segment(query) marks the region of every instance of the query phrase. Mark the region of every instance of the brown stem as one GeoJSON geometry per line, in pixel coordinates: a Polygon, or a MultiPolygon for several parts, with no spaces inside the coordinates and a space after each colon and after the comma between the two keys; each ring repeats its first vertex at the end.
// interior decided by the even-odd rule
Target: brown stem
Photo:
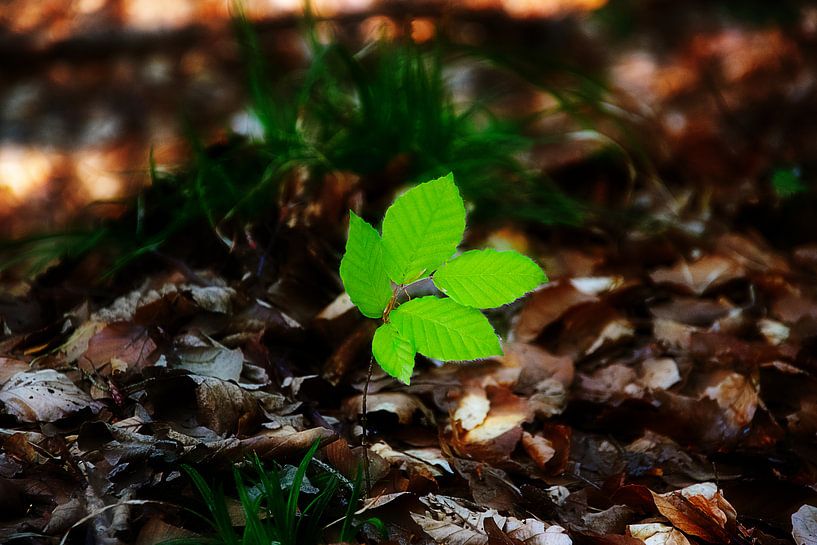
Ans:
{"type": "Polygon", "coordinates": [[[372,355],[369,363],[366,380],[362,397],[362,413],[361,417],[362,433],[362,445],[364,449],[364,471],[366,496],[367,498],[372,486],[371,482],[369,452],[368,431],[367,404],[367,397],[373,370],[374,356],[372,355]]]}

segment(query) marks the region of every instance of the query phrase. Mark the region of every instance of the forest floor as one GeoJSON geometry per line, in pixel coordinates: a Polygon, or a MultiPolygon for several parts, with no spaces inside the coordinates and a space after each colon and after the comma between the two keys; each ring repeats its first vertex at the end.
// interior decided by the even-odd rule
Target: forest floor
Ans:
{"type": "Polygon", "coordinates": [[[779,48],[768,48],[751,33],[709,36],[733,57],[739,52],[754,57],[746,73],[733,72],[720,95],[688,77],[722,50],[692,47],[663,72],[641,80],[637,55],[619,76],[634,86],[624,90],[669,114],[641,130],[643,140],[665,138],[668,148],[645,146],[658,170],[639,173],[638,184],[621,183],[622,162],[581,151],[556,164],[556,181],[580,186],[580,197],[607,211],[580,225],[556,227],[502,218],[469,223],[465,246],[518,250],[540,263],[550,281],[521,300],[487,314],[503,341],[504,356],[487,361],[444,364],[419,357],[409,386],[399,383],[375,367],[367,397],[368,452],[363,442],[362,406],[374,323],[362,317],[344,293],[338,274],[349,209],[375,209],[406,180],[392,179],[385,189],[344,172],[328,174],[307,202],[296,191],[281,203],[263,241],[237,228],[230,247],[210,254],[214,232],[191,232],[99,282],[108,261],[94,253],[54,266],[33,281],[4,279],[0,309],[0,543],[89,543],[153,545],[175,537],[203,541],[213,530],[189,512],[209,512],[185,467],[194,467],[210,485],[224,485],[226,513],[237,528],[248,524],[231,472],[237,467],[247,479],[250,454],[281,471],[283,488],[292,487],[294,468],[316,441],[321,446],[300,491],[309,500],[330,475],[340,487],[325,509],[326,542],[336,539],[364,462],[372,485],[354,514],[359,543],[479,545],[647,545],[817,543],[817,234],[812,217],[817,201],[790,166],[816,142],[796,116],[779,115],[778,105],[787,96],[791,111],[808,112],[805,96],[816,80],[779,32],[762,34],[779,48]],[[756,83],[777,75],[778,68],[790,77],[761,97],[756,83]],[[624,202],[639,209],[637,218],[619,212],[624,202]]]}

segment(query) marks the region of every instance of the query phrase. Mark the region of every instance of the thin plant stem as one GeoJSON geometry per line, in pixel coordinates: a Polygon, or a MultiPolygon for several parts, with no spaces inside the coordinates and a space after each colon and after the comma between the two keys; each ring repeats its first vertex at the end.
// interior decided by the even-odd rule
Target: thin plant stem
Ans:
{"type": "Polygon", "coordinates": [[[362,433],[362,440],[361,445],[364,449],[364,465],[365,489],[367,499],[371,488],[370,462],[369,455],[368,426],[367,409],[367,397],[373,371],[374,356],[372,354],[368,367],[367,376],[362,397],[362,413],[361,417],[362,433]]]}

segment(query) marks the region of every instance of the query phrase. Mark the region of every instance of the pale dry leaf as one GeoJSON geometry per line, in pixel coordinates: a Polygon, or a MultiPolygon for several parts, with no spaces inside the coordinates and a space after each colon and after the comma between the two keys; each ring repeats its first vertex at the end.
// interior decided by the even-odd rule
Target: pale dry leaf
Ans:
{"type": "Polygon", "coordinates": [[[232,302],[237,293],[233,288],[218,286],[202,286],[188,285],[181,288],[186,292],[190,293],[195,303],[203,310],[215,313],[227,314],[231,312],[232,308],[232,302]]]}
{"type": "Polygon", "coordinates": [[[540,469],[544,469],[545,465],[555,456],[556,450],[552,442],[547,438],[540,436],[535,436],[527,432],[523,432],[521,441],[524,449],[540,469]]]}
{"type": "Polygon", "coordinates": [[[599,369],[591,375],[580,374],[578,377],[576,394],[578,398],[598,403],[603,403],[615,398],[628,397],[641,397],[643,390],[635,370],[623,364],[615,363],[599,369]]]}
{"type": "Polygon", "coordinates": [[[240,348],[229,349],[214,342],[212,346],[193,346],[178,348],[175,353],[178,359],[171,367],[184,369],[198,375],[211,377],[238,382],[243,368],[244,357],[240,348]]]}
{"type": "Polygon", "coordinates": [[[734,261],[717,255],[708,255],[692,263],[682,260],[671,267],[658,269],[650,274],[650,278],[657,284],[668,284],[682,288],[686,291],[699,295],[712,288],[716,287],[734,279],[745,276],[743,267],[734,261]]]}
{"type": "Polygon", "coordinates": [[[647,545],[691,545],[685,535],[671,526],[658,523],[646,523],[644,524],[636,524],[627,526],[627,534],[641,540],[647,545]]]}
{"type": "Polygon", "coordinates": [[[708,387],[704,392],[704,396],[716,401],[719,407],[724,410],[731,424],[737,428],[741,428],[747,425],[752,421],[759,403],[759,397],[756,389],[748,378],[738,373],[731,373],[715,385],[708,387]]]}
{"type": "Polygon", "coordinates": [[[797,545],[817,545],[817,508],[810,505],[803,505],[791,516],[792,528],[792,537],[797,545]]]}
{"type": "Polygon", "coordinates": [[[762,319],[757,322],[757,324],[759,331],[768,342],[773,345],[780,345],[788,339],[790,335],[790,328],[781,322],[769,319],[762,319]]]}
{"type": "Polygon", "coordinates": [[[612,291],[624,284],[624,278],[620,276],[609,276],[607,277],[585,277],[573,278],[569,280],[570,284],[577,290],[584,294],[596,296],[606,292],[612,291]]]}
{"type": "Polygon", "coordinates": [[[563,527],[556,525],[549,525],[534,518],[520,519],[500,516],[497,511],[490,509],[478,513],[462,505],[456,498],[430,495],[420,499],[428,508],[426,514],[410,514],[416,523],[437,543],[447,545],[484,545],[490,542],[485,528],[485,521],[490,518],[498,529],[511,539],[518,540],[528,545],[571,545],[572,541],[563,527]]]}
{"type": "MultiPolygon", "coordinates": [[[[377,412],[383,412],[390,413],[396,416],[400,424],[410,424],[416,415],[421,415],[427,422],[434,422],[434,415],[418,397],[401,392],[385,392],[368,395],[367,404],[367,411],[370,415],[377,412]]],[[[362,412],[362,395],[358,395],[347,400],[344,405],[347,412],[351,418],[357,419],[362,412]]]]}
{"type": "Polygon", "coordinates": [[[651,358],[642,362],[641,367],[641,381],[646,388],[653,389],[667,389],[680,381],[681,377],[675,360],[668,358],[651,358]]]}
{"type": "Polygon", "coordinates": [[[453,416],[454,420],[458,422],[462,429],[469,431],[472,430],[485,421],[491,406],[490,402],[484,389],[480,388],[469,388],[459,400],[453,416]]]}
{"type": "Polygon", "coordinates": [[[603,328],[594,341],[584,352],[585,355],[590,355],[606,345],[614,343],[626,338],[632,337],[635,332],[634,326],[625,318],[619,317],[608,322],[603,328]]]}
{"type": "Polygon", "coordinates": [[[666,347],[688,350],[691,344],[692,336],[695,332],[700,331],[696,327],[665,319],[656,319],[653,323],[653,336],[666,347]]]}
{"type": "Polygon", "coordinates": [[[86,408],[96,413],[100,406],[85,392],[79,388],[66,376],[51,369],[38,371],[17,373],[0,390],[0,400],[5,405],[6,411],[24,422],[52,422],[71,415],[86,408]]]}

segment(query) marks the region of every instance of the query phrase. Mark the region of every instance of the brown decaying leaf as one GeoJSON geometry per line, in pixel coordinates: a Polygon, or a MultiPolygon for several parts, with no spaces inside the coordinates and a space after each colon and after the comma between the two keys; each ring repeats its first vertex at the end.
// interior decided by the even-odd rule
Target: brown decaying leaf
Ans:
{"type": "Polygon", "coordinates": [[[221,435],[236,432],[241,422],[259,421],[261,417],[261,410],[258,402],[252,394],[231,382],[211,377],[190,375],[196,386],[195,393],[197,404],[197,418],[200,424],[209,428],[221,435]]]}
{"type": "MultiPolygon", "coordinates": [[[[383,412],[395,415],[399,424],[404,425],[411,424],[416,416],[420,416],[427,422],[434,422],[433,414],[419,398],[413,395],[401,392],[383,392],[385,393],[369,394],[367,400],[367,410],[368,414],[383,412]]],[[[344,404],[345,410],[350,419],[357,420],[362,412],[362,394],[346,400],[344,404]]]]}
{"type": "Polygon", "coordinates": [[[539,289],[527,300],[514,325],[514,338],[523,342],[529,342],[535,339],[545,327],[554,322],[570,309],[580,305],[599,301],[598,297],[581,292],[568,282],[552,282],[539,289]]]}
{"type": "Polygon", "coordinates": [[[692,263],[682,260],[671,267],[658,269],[650,274],[652,281],[658,284],[668,284],[680,288],[689,293],[700,295],[709,290],[730,281],[744,276],[744,268],[733,260],[717,255],[707,255],[692,263]]]}
{"type": "Polygon", "coordinates": [[[87,408],[96,413],[101,406],[86,393],[80,389],[63,374],[50,369],[38,371],[17,373],[0,389],[0,400],[5,405],[6,411],[24,422],[53,422],[87,408]]]}
{"type": "Polygon", "coordinates": [[[730,543],[734,534],[737,514],[732,506],[726,500],[715,484],[711,483],[701,483],[676,491],[664,494],[652,494],[657,509],[664,516],[677,528],[683,532],[700,538],[710,543],[730,543]]]}
{"type": "Polygon", "coordinates": [[[94,372],[106,377],[115,372],[110,362],[114,359],[123,362],[129,370],[136,370],[152,362],[157,346],[148,333],[147,328],[132,323],[118,322],[106,326],[95,334],[89,339],[87,350],[78,359],[79,367],[88,372],[94,372]]]}
{"type": "Polygon", "coordinates": [[[486,392],[491,406],[484,420],[469,430],[464,430],[459,427],[459,423],[455,420],[452,440],[452,444],[456,450],[468,456],[487,462],[505,460],[515,448],[522,435],[521,424],[532,419],[532,411],[526,399],[514,395],[509,389],[502,387],[489,387],[486,392]]]}

